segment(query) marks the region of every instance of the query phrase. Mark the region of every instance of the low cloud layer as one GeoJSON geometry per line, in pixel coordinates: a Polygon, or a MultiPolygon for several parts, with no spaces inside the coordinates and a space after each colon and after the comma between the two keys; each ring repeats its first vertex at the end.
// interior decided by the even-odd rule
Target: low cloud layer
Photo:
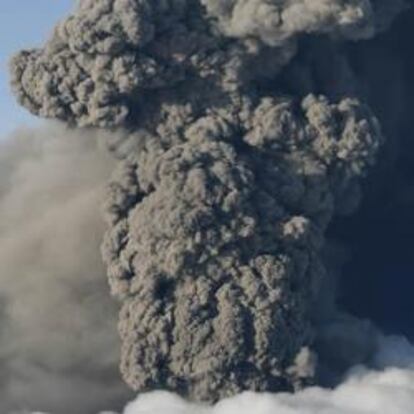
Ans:
{"type": "Polygon", "coordinates": [[[294,394],[263,394],[245,393],[230,399],[221,401],[213,407],[191,404],[172,394],[161,392],[143,395],[127,406],[123,414],[278,414],[376,414],[381,413],[404,414],[411,414],[414,406],[414,348],[404,337],[384,337],[374,358],[377,370],[368,369],[363,366],[357,366],[351,369],[339,386],[332,390],[315,387],[309,388],[294,394]]]}
{"type": "MultiPolygon", "coordinates": [[[[378,351],[374,357],[375,369],[368,369],[362,365],[353,367],[346,375],[342,383],[334,389],[326,389],[318,387],[308,388],[295,394],[280,393],[276,394],[258,394],[247,392],[232,398],[224,400],[213,406],[198,404],[191,404],[175,394],[164,392],[155,392],[142,395],[125,407],[123,414],[279,414],[376,414],[381,413],[404,414],[411,414],[414,403],[414,347],[403,337],[382,337],[378,351]]],[[[114,412],[104,411],[98,414],[117,414],[114,412]]]]}

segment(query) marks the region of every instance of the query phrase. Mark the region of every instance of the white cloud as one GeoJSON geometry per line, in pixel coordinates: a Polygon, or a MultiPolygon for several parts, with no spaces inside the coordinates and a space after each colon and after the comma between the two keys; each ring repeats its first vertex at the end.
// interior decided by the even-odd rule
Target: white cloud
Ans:
{"type": "Polygon", "coordinates": [[[276,394],[263,394],[245,393],[230,399],[221,401],[213,407],[191,404],[172,394],[164,392],[156,392],[142,395],[125,408],[124,414],[278,414],[376,414],[380,413],[395,414],[412,414],[414,410],[414,346],[408,343],[407,339],[400,337],[389,337],[383,338],[380,348],[374,358],[376,369],[368,369],[361,366],[353,368],[339,386],[332,390],[315,387],[306,389],[293,395],[284,393],[276,394]]]}

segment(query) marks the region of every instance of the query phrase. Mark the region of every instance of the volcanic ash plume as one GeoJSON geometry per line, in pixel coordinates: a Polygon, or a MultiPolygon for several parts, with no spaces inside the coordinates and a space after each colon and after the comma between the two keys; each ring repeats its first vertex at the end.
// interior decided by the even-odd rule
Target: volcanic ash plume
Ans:
{"type": "Polygon", "coordinates": [[[362,178],[375,162],[383,137],[379,123],[368,107],[355,96],[359,84],[341,48],[348,41],[369,38],[386,29],[404,4],[394,0],[313,1],[273,0],[83,0],[74,14],[58,25],[46,47],[19,53],[12,62],[13,87],[20,102],[36,115],[63,120],[73,126],[106,128],[112,135],[106,143],[120,162],[108,187],[105,208],[108,227],[102,249],[112,291],[122,302],[119,327],[122,344],[121,371],[127,383],[135,390],[169,389],[196,400],[213,401],[244,391],[289,391],[314,383],[317,369],[315,314],[327,272],[322,253],[326,229],[335,214],[350,214],[359,206],[362,178]],[[323,65],[341,76],[330,89],[328,79],[315,86],[322,72],[317,59],[323,53],[323,65]],[[316,59],[301,58],[305,40],[316,59]]]}

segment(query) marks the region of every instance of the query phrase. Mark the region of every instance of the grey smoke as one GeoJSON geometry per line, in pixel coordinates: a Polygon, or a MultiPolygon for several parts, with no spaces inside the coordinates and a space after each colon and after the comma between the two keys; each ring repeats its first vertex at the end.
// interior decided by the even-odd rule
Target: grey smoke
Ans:
{"type": "Polygon", "coordinates": [[[45,48],[23,51],[13,59],[12,82],[19,102],[35,114],[45,117],[62,119],[79,125],[118,126],[133,119],[135,123],[150,94],[161,88],[170,88],[194,77],[221,83],[221,88],[229,88],[246,81],[246,76],[255,78],[258,66],[269,76],[274,76],[296,53],[296,37],[304,33],[320,33],[348,38],[363,38],[371,36],[388,24],[404,5],[403,0],[355,0],[348,2],[333,0],[304,1],[224,0],[202,0],[208,14],[203,16],[199,0],[172,0],[159,2],[128,0],[83,0],[75,13],[56,27],[54,35],[45,48]],[[242,40],[229,43],[223,36],[212,34],[206,18],[217,18],[218,27],[226,34],[242,40]],[[269,43],[274,48],[265,47],[269,43]]]}
{"type": "Polygon", "coordinates": [[[116,331],[116,307],[108,295],[104,269],[100,261],[99,246],[104,227],[99,214],[105,179],[112,164],[103,151],[99,151],[91,133],[71,132],[60,126],[51,126],[33,130],[21,130],[0,144],[0,321],[0,412],[5,413],[26,408],[33,408],[65,414],[93,412],[108,407],[120,407],[129,395],[117,372],[119,355],[116,331]]]}
{"type": "MultiPolygon", "coordinates": [[[[127,381],[137,390],[165,387],[205,400],[222,398],[247,389],[259,391],[291,389],[313,381],[315,358],[309,347],[315,335],[310,324],[311,305],[316,298],[324,267],[318,256],[322,243],[322,234],[339,200],[342,208],[351,207],[359,193],[357,179],[373,161],[382,137],[375,119],[358,102],[346,100],[337,105],[330,105],[326,100],[309,97],[298,108],[289,100],[265,100],[250,113],[246,110],[245,126],[220,116],[202,118],[191,124],[176,139],[182,141],[163,151],[156,137],[139,135],[139,139],[147,144],[122,164],[111,182],[107,207],[110,230],[106,233],[103,250],[113,293],[123,298],[120,329],[123,346],[122,372],[127,381]],[[236,151],[241,144],[249,148],[245,153],[236,151]],[[341,119],[340,125],[336,125],[334,119],[341,119]]],[[[167,118],[167,125],[160,125],[160,129],[171,131],[167,118]]]]}
{"type": "MultiPolygon", "coordinates": [[[[121,369],[124,379],[137,392],[166,388],[196,400],[213,401],[245,391],[292,391],[325,379],[330,383],[354,363],[366,363],[376,346],[366,339],[380,335],[374,326],[343,313],[335,306],[338,264],[329,253],[330,240],[325,237],[333,218],[354,213],[361,202],[363,178],[373,169],[385,139],[378,119],[362,100],[370,98],[374,81],[359,74],[347,45],[382,34],[406,5],[401,1],[381,0],[268,1],[260,0],[170,0],[161,2],[130,0],[83,0],[73,14],[59,24],[45,48],[20,52],[12,61],[12,83],[19,102],[38,116],[61,119],[72,126],[97,126],[107,129],[102,139],[120,161],[107,189],[105,205],[107,228],[102,250],[112,292],[121,302],[119,330],[122,342],[121,369]]],[[[382,116],[386,96],[373,105],[382,116]]]]}
{"type": "Polygon", "coordinates": [[[379,31],[385,29],[396,15],[400,12],[404,2],[399,0],[395,1],[383,0],[354,0],[350,1],[332,0],[201,0],[211,15],[217,18],[220,29],[227,35],[237,38],[251,36],[257,37],[266,43],[274,46],[286,43],[303,33],[312,34],[327,34],[331,36],[354,40],[372,37],[379,31]]]}

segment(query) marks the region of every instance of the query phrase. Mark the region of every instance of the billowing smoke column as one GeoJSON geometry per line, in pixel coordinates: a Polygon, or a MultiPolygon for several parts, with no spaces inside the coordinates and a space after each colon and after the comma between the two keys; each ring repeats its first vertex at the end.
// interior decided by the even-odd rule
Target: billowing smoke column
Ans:
{"type": "MultiPolygon", "coordinates": [[[[374,163],[383,138],[379,123],[368,107],[356,97],[359,87],[347,58],[339,53],[345,42],[369,38],[386,29],[404,4],[396,0],[163,0],[83,0],[75,13],[58,25],[50,41],[41,49],[20,52],[12,62],[13,87],[20,103],[39,116],[62,120],[74,126],[106,128],[114,133],[108,145],[120,162],[108,189],[105,206],[108,227],[102,249],[112,291],[122,302],[119,327],[122,343],[121,373],[134,390],[170,389],[196,400],[214,401],[244,391],[290,391],[312,383],[317,379],[316,314],[322,310],[321,287],[326,286],[327,266],[323,258],[324,235],[333,215],[353,213],[360,202],[362,178],[374,163]],[[330,75],[317,82],[324,70],[330,75]]],[[[330,337],[333,328],[324,328],[322,338],[330,337]]],[[[354,323],[341,315],[342,323],[354,323]]]]}

